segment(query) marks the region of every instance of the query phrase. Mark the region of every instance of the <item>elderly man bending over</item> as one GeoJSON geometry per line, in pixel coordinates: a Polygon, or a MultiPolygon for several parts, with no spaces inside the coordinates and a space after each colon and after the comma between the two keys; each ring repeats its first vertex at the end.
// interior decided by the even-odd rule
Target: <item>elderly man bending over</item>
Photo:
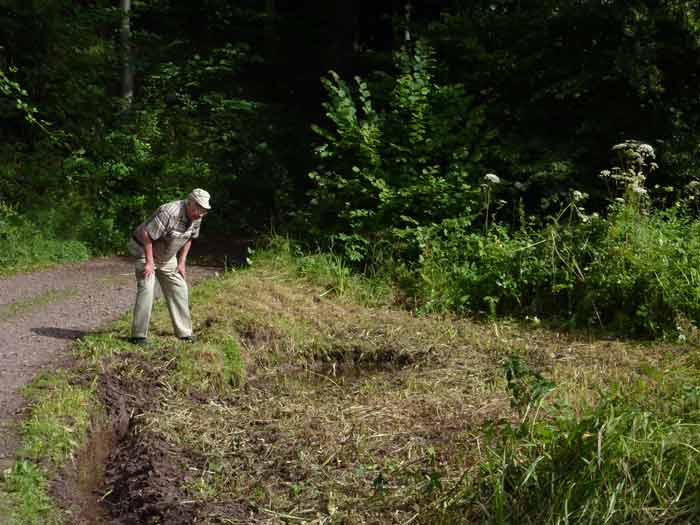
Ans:
{"type": "Polygon", "coordinates": [[[136,344],[146,344],[154,295],[155,276],[158,280],[165,297],[176,336],[183,340],[194,341],[189,305],[187,281],[185,280],[186,268],[186,259],[193,239],[198,237],[202,218],[210,209],[210,194],[199,188],[192,191],[185,200],[174,201],[163,205],[147,220],[136,228],[128,245],[129,252],[136,258],[135,271],[137,282],[137,292],[134,310],[131,341],[136,344]]]}

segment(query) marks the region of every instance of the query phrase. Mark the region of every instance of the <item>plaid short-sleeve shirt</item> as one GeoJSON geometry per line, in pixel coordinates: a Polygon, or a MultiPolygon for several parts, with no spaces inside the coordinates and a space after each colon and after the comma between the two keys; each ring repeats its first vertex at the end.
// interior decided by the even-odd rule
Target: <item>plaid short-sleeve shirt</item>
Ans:
{"type": "Polygon", "coordinates": [[[187,216],[186,209],[186,200],[180,200],[161,205],[153,215],[134,230],[132,239],[129,244],[129,252],[136,257],[144,257],[143,247],[136,241],[141,238],[144,230],[148,233],[153,242],[153,249],[154,259],[161,262],[167,261],[174,257],[187,241],[198,237],[201,223],[201,219],[190,221],[187,216]]]}

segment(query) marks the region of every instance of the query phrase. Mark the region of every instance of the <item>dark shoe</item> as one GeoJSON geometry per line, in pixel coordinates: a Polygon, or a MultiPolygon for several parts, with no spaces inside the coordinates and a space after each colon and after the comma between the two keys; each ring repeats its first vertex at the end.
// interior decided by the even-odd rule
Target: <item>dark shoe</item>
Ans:
{"type": "Polygon", "coordinates": [[[130,337],[129,342],[135,345],[141,346],[145,346],[147,343],[147,339],[143,337],[130,337]]]}
{"type": "Polygon", "coordinates": [[[179,339],[184,342],[193,343],[194,343],[198,340],[197,339],[195,335],[190,335],[192,336],[188,336],[180,337],[179,339]]]}

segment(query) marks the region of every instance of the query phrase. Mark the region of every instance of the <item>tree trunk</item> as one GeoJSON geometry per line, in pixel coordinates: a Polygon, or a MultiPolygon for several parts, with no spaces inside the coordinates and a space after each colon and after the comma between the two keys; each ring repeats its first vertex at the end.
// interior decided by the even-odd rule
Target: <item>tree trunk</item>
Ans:
{"type": "Polygon", "coordinates": [[[131,0],[120,0],[120,7],[122,14],[120,32],[121,55],[122,61],[121,95],[125,109],[130,108],[133,98],[133,93],[134,75],[132,67],[130,39],[131,35],[130,26],[130,22],[131,0]]]}
{"type": "Polygon", "coordinates": [[[276,18],[277,14],[276,9],[275,0],[266,0],[266,13],[264,27],[264,33],[265,49],[268,60],[269,59],[274,57],[276,53],[277,45],[276,47],[277,37],[276,18]]]}
{"type": "Polygon", "coordinates": [[[405,3],[404,10],[404,43],[409,43],[411,40],[411,23],[412,5],[410,0],[405,3]]]}

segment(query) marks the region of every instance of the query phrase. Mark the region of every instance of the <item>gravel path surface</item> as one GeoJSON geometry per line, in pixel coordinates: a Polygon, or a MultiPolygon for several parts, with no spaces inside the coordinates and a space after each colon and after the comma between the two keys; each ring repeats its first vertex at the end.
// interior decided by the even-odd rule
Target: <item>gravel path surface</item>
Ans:
{"type": "MultiPolygon", "coordinates": [[[[113,257],[96,259],[84,263],[72,264],[0,280],[0,472],[12,463],[17,444],[17,438],[14,429],[16,418],[24,406],[24,401],[19,391],[39,373],[70,361],[68,348],[73,340],[105,323],[116,319],[133,306],[136,287],[131,259],[113,257]]],[[[189,266],[187,278],[191,284],[215,272],[214,268],[189,266]]]]}

